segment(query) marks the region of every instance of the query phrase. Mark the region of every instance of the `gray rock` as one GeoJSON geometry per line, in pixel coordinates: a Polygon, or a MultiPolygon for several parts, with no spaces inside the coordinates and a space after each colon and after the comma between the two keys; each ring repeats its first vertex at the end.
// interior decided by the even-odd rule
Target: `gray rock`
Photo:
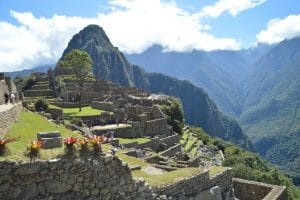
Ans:
{"type": "Polygon", "coordinates": [[[68,184],[61,182],[53,180],[51,180],[45,183],[46,187],[46,190],[50,193],[63,193],[69,191],[71,188],[72,187],[68,184]]]}
{"type": "Polygon", "coordinates": [[[33,164],[29,163],[25,164],[22,167],[18,168],[18,169],[15,173],[19,175],[26,175],[38,173],[40,170],[40,165],[37,163],[33,164]]]}
{"type": "Polygon", "coordinates": [[[30,185],[28,185],[23,189],[21,193],[21,197],[19,198],[26,200],[35,199],[35,198],[39,193],[39,191],[36,184],[34,183],[30,185]]]}

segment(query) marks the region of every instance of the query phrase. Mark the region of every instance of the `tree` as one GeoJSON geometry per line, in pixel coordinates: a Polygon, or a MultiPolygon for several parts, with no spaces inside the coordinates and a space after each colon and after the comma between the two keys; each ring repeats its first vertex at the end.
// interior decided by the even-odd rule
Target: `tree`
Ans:
{"type": "Polygon", "coordinates": [[[62,60],[58,62],[58,66],[60,67],[71,68],[75,76],[76,82],[78,86],[79,90],[78,93],[79,111],[81,111],[81,96],[84,84],[87,81],[92,77],[92,66],[93,62],[88,53],[77,49],[73,49],[68,53],[64,56],[62,60]]]}

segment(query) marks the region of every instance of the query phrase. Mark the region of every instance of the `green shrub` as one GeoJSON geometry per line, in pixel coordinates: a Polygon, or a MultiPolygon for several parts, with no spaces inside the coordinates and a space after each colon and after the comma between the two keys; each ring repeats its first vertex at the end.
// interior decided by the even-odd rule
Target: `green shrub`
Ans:
{"type": "Polygon", "coordinates": [[[81,127],[84,125],[83,121],[79,118],[73,117],[70,121],[71,124],[74,124],[81,127]]]}
{"type": "Polygon", "coordinates": [[[164,113],[166,115],[168,124],[172,126],[174,131],[180,134],[180,135],[182,134],[182,130],[184,126],[183,120],[184,121],[183,115],[183,111],[181,103],[177,99],[173,98],[171,99],[169,99],[169,105],[160,105],[160,107],[164,113]]]}
{"type": "Polygon", "coordinates": [[[34,105],[35,106],[35,110],[39,112],[44,111],[46,112],[48,110],[49,106],[48,102],[44,99],[40,99],[36,101],[34,105]]]}

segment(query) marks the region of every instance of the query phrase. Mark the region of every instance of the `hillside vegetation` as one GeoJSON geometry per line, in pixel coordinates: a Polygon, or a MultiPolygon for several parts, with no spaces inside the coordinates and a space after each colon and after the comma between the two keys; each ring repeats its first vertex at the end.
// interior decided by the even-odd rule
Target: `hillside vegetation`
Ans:
{"type": "Polygon", "coordinates": [[[190,156],[196,155],[196,153],[200,146],[207,145],[211,147],[222,151],[224,155],[225,160],[223,162],[223,166],[232,168],[233,176],[235,177],[278,185],[285,185],[288,189],[289,199],[300,199],[300,190],[292,184],[292,180],[288,178],[275,168],[270,165],[265,161],[261,159],[258,155],[248,151],[246,151],[237,146],[233,144],[220,139],[215,138],[211,137],[200,128],[192,127],[186,127],[181,140],[188,140],[181,143],[184,144],[183,149],[185,149],[190,156]]]}

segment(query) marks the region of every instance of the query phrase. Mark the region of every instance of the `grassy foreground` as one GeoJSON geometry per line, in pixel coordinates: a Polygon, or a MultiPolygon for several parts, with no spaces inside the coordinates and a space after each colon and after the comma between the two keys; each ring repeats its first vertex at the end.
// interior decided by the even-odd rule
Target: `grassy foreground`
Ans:
{"type": "MultiPolygon", "coordinates": [[[[17,122],[11,127],[9,132],[6,137],[9,138],[15,137],[19,137],[17,141],[6,144],[9,150],[8,155],[0,156],[0,160],[29,160],[29,158],[24,155],[27,145],[33,140],[37,140],[37,132],[52,131],[59,131],[63,138],[70,136],[81,137],[80,135],[72,132],[64,127],[50,122],[45,118],[35,113],[27,111],[23,111],[20,116],[17,122]]],[[[64,153],[64,147],[59,148],[51,149],[41,149],[41,159],[52,159],[64,153]]]]}

